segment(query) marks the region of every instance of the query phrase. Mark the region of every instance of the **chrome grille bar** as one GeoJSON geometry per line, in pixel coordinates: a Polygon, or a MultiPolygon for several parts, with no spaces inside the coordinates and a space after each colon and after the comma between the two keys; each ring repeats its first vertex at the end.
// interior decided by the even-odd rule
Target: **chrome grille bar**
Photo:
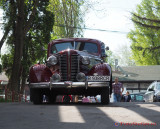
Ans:
{"type": "Polygon", "coordinates": [[[61,77],[61,81],[76,81],[76,76],[79,71],[79,55],[77,54],[73,54],[69,56],[71,57],[69,58],[66,57],[70,55],[66,55],[65,54],[63,55],[59,55],[60,69],[61,77]],[[68,65],[67,63],[68,61],[68,65]]]}

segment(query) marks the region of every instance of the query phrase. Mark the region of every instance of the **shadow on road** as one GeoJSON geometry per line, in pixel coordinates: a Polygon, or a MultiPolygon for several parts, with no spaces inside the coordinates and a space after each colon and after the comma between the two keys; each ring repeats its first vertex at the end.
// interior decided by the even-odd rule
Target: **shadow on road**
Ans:
{"type": "Polygon", "coordinates": [[[90,103],[86,104],[82,103],[74,103],[66,104],[62,103],[50,104],[34,105],[31,103],[0,103],[0,128],[5,129],[61,129],[110,129],[118,128],[135,129],[156,129],[160,128],[159,124],[160,120],[159,121],[160,111],[160,103],[110,103],[109,105],[105,105],[94,103],[90,103]],[[120,125],[120,122],[140,122],[140,121],[144,122],[148,121],[153,122],[158,124],[156,126],[146,125],[147,126],[141,125],[120,125]],[[116,123],[117,126],[115,126],[115,121],[116,123]]]}

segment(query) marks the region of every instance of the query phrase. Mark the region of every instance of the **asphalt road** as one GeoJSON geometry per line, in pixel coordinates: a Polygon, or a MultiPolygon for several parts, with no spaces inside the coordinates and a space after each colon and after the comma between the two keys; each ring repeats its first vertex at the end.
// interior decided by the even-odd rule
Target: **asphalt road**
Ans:
{"type": "Polygon", "coordinates": [[[160,129],[160,103],[135,103],[133,102],[129,103],[125,103],[111,103],[107,106],[99,104],[75,104],[75,103],[64,105],[66,104],[42,105],[34,105],[31,103],[0,103],[0,129],[160,129]]]}

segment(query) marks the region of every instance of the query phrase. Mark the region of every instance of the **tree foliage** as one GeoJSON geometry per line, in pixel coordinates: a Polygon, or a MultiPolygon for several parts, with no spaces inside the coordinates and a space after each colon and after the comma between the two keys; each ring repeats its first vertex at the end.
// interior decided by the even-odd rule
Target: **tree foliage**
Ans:
{"type": "Polygon", "coordinates": [[[118,65],[121,66],[135,66],[135,63],[133,59],[132,58],[132,54],[129,47],[127,45],[123,45],[120,47],[119,48],[116,52],[117,53],[113,53],[113,52],[109,50],[110,51],[106,51],[107,56],[106,60],[107,64],[108,62],[112,67],[115,66],[115,60],[118,59],[118,65]]]}
{"type": "Polygon", "coordinates": [[[135,66],[135,63],[132,57],[132,53],[129,47],[130,46],[125,45],[121,45],[123,46],[120,46],[118,50],[116,51],[115,58],[118,59],[118,64],[121,66],[135,66]]]}
{"type": "Polygon", "coordinates": [[[55,23],[53,29],[54,33],[53,35],[58,37],[59,38],[77,37],[82,37],[83,35],[83,31],[82,29],[84,25],[83,16],[84,18],[84,11],[81,9],[84,2],[84,0],[50,0],[50,4],[48,8],[51,11],[55,14],[55,23]]]}
{"type": "Polygon", "coordinates": [[[160,65],[160,39],[159,41],[160,33],[160,1],[158,0],[143,0],[141,4],[137,6],[137,8],[136,12],[132,12],[132,20],[134,23],[135,29],[130,31],[130,32],[128,35],[128,36],[132,43],[131,47],[133,54],[133,58],[135,61],[137,65],[160,65]]]}
{"type": "Polygon", "coordinates": [[[115,58],[115,57],[112,51],[108,50],[109,51],[106,51],[107,58],[106,56],[105,61],[106,62],[112,66],[114,66],[115,58]]]}
{"type": "Polygon", "coordinates": [[[5,1],[0,5],[4,6],[4,17],[5,23],[3,27],[5,32],[7,31],[5,26],[10,26],[9,32],[10,32],[6,39],[7,39],[6,42],[10,49],[9,53],[2,56],[3,71],[4,70],[5,70],[7,75],[10,79],[10,83],[9,88],[12,90],[17,90],[22,89],[24,88],[20,88],[20,79],[23,85],[24,84],[25,84],[29,69],[30,66],[39,60],[39,61],[43,61],[45,56],[45,51],[42,51],[42,46],[47,46],[47,45],[50,40],[50,36],[54,22],[54,17],[53,13],[47,10],[48,5],[50,1],[43,0],[39,1],[37,0],[33,1],[29,0],[21,1],[9,0],[11,1],[5,1]],[[22,8],[18,6],[23,5],[23,9],[17,9],[19,8],[17,7],[22,8]],[[15,19],[10,22],[9,22],[11,18],[12,17],[15,19]],[[11,11],[8,10],[11,10],[11,8],[15,9],[11,11]],[[15,73],[17,74],[15,79],[15,73]]]}
{"type": "Polygon", "coordinates": [[[39,62],[39,60],[42,64],[45,59],[46,55],[46,51],[42,51],[42,46],[46,48],[48,43],[51,39],[51,34],[53,38],[61,37],[59,38],[68,37],[74,37],[78,35],[80,38],[83,32],[81,28],[80,28],[83,24],[83,18],[81,14],[80,15],[81,5],[84,3],[76,0],[32,0],[0,0],[0,7],[4,10],[4,14],[3,18],[4,22],[3,26],[4,34],[0,42],[0,50],[5,40],[10,51],[2,56],[2,61],[3,69],[6,73],[9,78],[9,83],[8,87],[12,90],[23,90],[23,84],[25,84],[26,79],[29,71],[29,67],[35,63],[39,62]],[[53,28],[54,22],[55,19],[55,25],[53,28]],[[20,81],[22,84],[20,87],[20,81]]]}

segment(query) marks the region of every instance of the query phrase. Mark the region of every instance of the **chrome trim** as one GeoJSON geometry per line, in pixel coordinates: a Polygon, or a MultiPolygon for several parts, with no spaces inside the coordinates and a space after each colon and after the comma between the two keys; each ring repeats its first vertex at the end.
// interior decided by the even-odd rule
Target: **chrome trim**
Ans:
{"type": "Polygon", "coordinates": [[[43,82],[41,83],[30,83],[29,86],[31,88],[50,88],[49,83],[50,82],[43,82]]]}
{"type": "Polygon", "coordinates": [[[58,57],[59,61],[59,72],[61,75],[61,57],[60,53],[58,57]]]}
{"type": "Polygon", "coordinates": [[[78,55],[77,59],[78,57],[78,66],[77,73],[81,72],[80,71],[80,56],[78,55]]]}
{"type": "Polygon", "coordinates": [[[71,88],[77,88],[75,87],[80,88],[86,88],[86,85],[89,89],[89,87],[104,87],[109,86],[109,82],[89,82],[85,83],[87,82],[73,82],[69,84],[70,83],[66,84],[63,82],[58,82],[56,83],[50,83],[50,87],[53,88],[64,88],[62,87],[71,88]],[[89,84],[88,85],[86,84],[88,83],[89,84]]]}
{"type": "Polygon", "coordinates": [[[70,54],[70,50],[68,50],[68,72],[67,70],[68,74],[68,80],[72,79],[71,78],[71,67],[70,69],[71,65],[70,62],[71,64],[70,60],[71,62],[70,57],[71,59],[70,54]]]}
{"type": "Polygon", "coordinates": [[[51,88],[49,89],[54,88],[83,88],[98,87],[107,87],[109,86],[109,82],[75,82],[69,83],[59,82],[53,83],[55,82],[45,82],[43,83],[30,83],[29,86],[31,88],[51,88]]]}

